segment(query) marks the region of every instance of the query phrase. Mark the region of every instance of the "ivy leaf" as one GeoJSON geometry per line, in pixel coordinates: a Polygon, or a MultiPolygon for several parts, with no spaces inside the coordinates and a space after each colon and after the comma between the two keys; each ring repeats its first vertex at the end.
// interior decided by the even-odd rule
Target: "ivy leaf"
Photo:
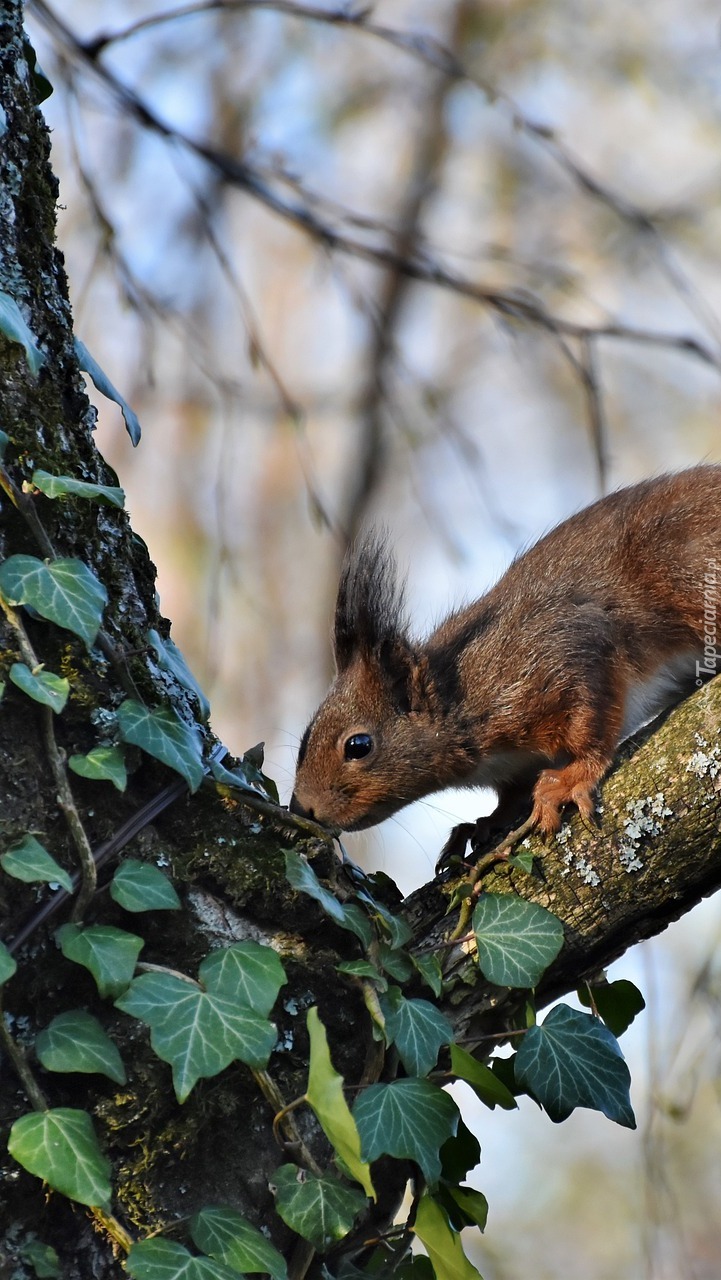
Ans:
{"type": "Polygon", "coordinates": [[[87,1205],[107,1207],[111,1198],[110,1162],[100,1149],[90,1115],[85,1111],[68,1108],[58,1108],[42,1112],[23,1115],[12,1125],[7,1149],[17,1162],[30,1173],[44,1180],[54,1189],[71,1199],[87,1205]]]}
{"type": "Polygon", "coordinates": [[[58,882],[69,894],[73,892],[73,881],[69,875],[34,836],[26,835],[23,839],[0,856],[0,864],[6,873],[25,883],[41,882],[48,883],[58,882]]]}
{"type": "Polygon", "coordinates": [[[338,972],[349,976],[368,980],[374,983],[378,990],[385,992],[388,988],[388,983],[375,965],[368,961],[362,960],[340,962],[335,967],[338,972]]]}
{"type": "Polygon", "coordinates": [[[201,722],[205,723],[210,717],[210,705],[205,695],[186,662],[183,654],[170,637],[165,638],[161,637],[157,630],[151,629],[148,633],[148,641],[155,651],[159,666],[170,673],[182,686],[195,697],[198,703],[201,722]]]}
{"type": "Polygon", "coordinates": [[[81,481],[69,476],[57,476],[40,469],[32,474],[32,484],[49,498],[54,499],[70,496],[95,501],[101,504],[109,505],[123,510],[125,499],[125,494],[122,488],[81,481]]]}
{"type": "Polygon", "coordinates": [[[191,1219],[190,1230],[193,1241],[206,1254],[244,1274],[262,1273],[270,1275],[275,1280],[287,1280],[287,1266],[283,1257],[263,1234],[234,1209],[210,1206],[203,1209],[191,1219]]]}
{"type": "Polygon", "coordinates": [[[424,981],[431,989],[433,993],[438,999],[442,994],[443,978],[440,962],[436,954],[427,953],[425,954],[411,956],[413,964],[424,981]]]}
{"type": "Polygon", "coordinates": [[[181,903],[176,891],[166,876],[156,866],[131,859],[125,859],[117,868],[110,886],[110,897],[128,912],[142,912],[150,910],[180,910],[181,903]]]}
{"type": "Polygon", "coordinates": [[[23,346],[31,373],[36,377],[46,358],[44,354],[37,345],[37,341],[29,326],[25,320],[15,299],[5,292],[0,292],[0,331],[13,342],[23,346]]]}
{"type": "Polygon", "coordinates": [[[151,1044],[156,1055],[171,1065],[175,1090],[179,1103],[185,1101],[198,1079],[216,1075],[236,1059],[256,1068],[265,1067],[276,1040],[277,1033],[273,1025],[252,1010],[222,995],[204,991],[196,984],[167,973],[146,973],[135,979],[124,994],[116,1001],[116,1007],[146,1023],[150,1027],[151,1044]]]}
{"type": "Polygon", "coordinates": [[[517,1105],[514,1095],[486,1064],[479,1061],[455,1043],[450,1046],[452,1072],[459,1079],[463,1080],[469,1084],[479,1099],[492,1110],[497,1105],[505,1109],[515,1109],[517,1105]]]}
{"type": "Polygon", "coordinates": [[[83,929],[69,923],[62,926],[55,935],[64,956],[88,969],[95,979],[100,995],[104,997],[113,997],[124,991],[132,979],[138,956],[144,945],[144,940],[136,935],[111,926],[92,925],[83,929]]]}
{"type": "Polygon", "coordinates": [[[139,421],[136,415],[110,381],[108,377],[90,354],[87,347],[76,337],[73,344],[79,368],[89,374],[96,388],[109,399],[119,405],[124,419],[127,431],[134,447],[138,445],[141,437],[141,429],[139,421]]]}
{"type": "Polygon", "coordinates": [[[206,1257],[193,1256],[181,1243],[158,1237],[134,1243],[129,1252],[125,1264],[125,1271],[135,1280],[239,1280],[238,1272],[206,1257]]]}
{"type": "Polygon", "coordinates": [[[412,1229],[424,1245],[431,1260],[437,1280],[480,1280],[480,1274],[470,1262],[463,1251],[460,1234],[453,1230],[444,1211],[430,1196],[424,1195],[419,1202],[414,1225],[412,1229]]]}
{"type": "Polygon", "coordinates": [[[197,729],[181,720],[173,709],[163,707],[151,710],[132,699],[126,699],[118,709],[117,714],[121,736],[123,740],[139,747],[177,772],[186,779],[191,792],[197,791],[203,777],[201,739],[197,729]]]}
{"type": "Polygon", "coordinates": [[[127,772],[122,751],[118,746],[97,746],[85,755],[76,754],[71,756],[68,761],[69,768],[78,775],[93,780],[110,781],[121,793],[126,789],[127,781],[127,772]]]}
{"type": "Polygon", "coordinates": [[[557,918],[543,908],[510,894],[488,894],[481,897],[473,913],[473,928],[476,936],[479,966],[487,980],[497,985],[515,988],[534,988],[545,970],[558,954],[563,944],[563,926],[557,918]]]}
{"type": "MultiPolygon", "coordinates": [[[[624,979],[609,983],[603,983],[591,986],[591,993],[597,1012],[614,1036],[619,1037],[634,1020],[637,1014],[646,1007],[644,997],[633,983],[624,979]]],[[[577,993],[581,1003],[590,1008],[591,1001],[587,987],[582,987],[577,993]]]]}
{"type": "Polygon", "coordinates": [[[527,874],[532,874],[534,869],[534,854],[526,850],[522,850],[510,856],[507,861],[509,865],[524,871],[527,874]]]}
{"type": "Polygon", "coordinates": [[[17,963],[8,948],[0,941],[0,985],[4,984],[13,976],[17,969],[17,963]]]}
{"type": "Polygon", "coordinates": [[[9,678],[23,692],[42,705],[50,707],[53,712],[58,714],[64,709],[69,695],[69,680],[37,667],[33,672],[25,663],[15,663],[10,667],[9,678]]]}
{"type": "Polygon", "coordinates": [[[101,624],[102,614],[108,598],[105,587],[83,561],[73,558],[62,558],[46,563],[35,557],[24,555],[12,555],[0,567],[0,591],[9,604],[31,607],[42,617],[76,634],[89,645],[93,644],[101,624]]]}
{"type": "Polygon", "coordinates": [[[413,962],[407,951],[390,947],[387,943],[380,941],[377,948],[377,956],[378,962],[389,976],[401,983],[410,982],[414,976],[415,970],[413,962]]]}
{"type": "Polygon", "coordinates": [[[358,1214],[366,1208],[367,1201],[362,1193],[346,1187],[330,1176],[317,1177],[291,1164],[284,1164],[273,1175],[271,1189],[275,1190],[277,1211],[285,1223],[295,1232],[311,1243],[318,1252],[323,1252],[348,1235],[358,1214]]]}
{"type": "Polygon", "coordinates": [[[360,1138],[356,1124],[343,1093],[343,1079],[332,1065],[325,1029],[319,1018],[317,1010],[314,1006],[307,1012],[307,1024],[310,1040],[310,1062],[306,1100],[315,1113],[320,1125],[350,1176],[362,1185],[367,1196],[375,1201],[376,1197],[368,1164],[362,1160],[360,1138]]]}
{"type": "Polygon", "coordinates": [[[480,1191],[464,1185],[460,1186],[442,1183],[434,1193],[434,1198],[446,1213],[451,1226],[457,1232],[468,1226],[476,1226],[483,1232],[487,1223],[488,1205],[486,1198],[480,1191]]]}
{"type": "Polygon", "coordinates": [[[406,999],[398,987],[392,987],[386,996],[381,998],[381,1005],[386,1021],[386,1033],[390,1043],[395,1043],[402,1062],[408,1074],[415,1076],[426,1076],[436,1064],[440,1048],[452,1040],[453,1030],[449,1022],[430,1002],[420,999],[406,999]]]}
{"type": "Polygon", "coordinates": [[[479,1164],[481,1157],[481,1148],[477,1137],[466,1125],[462,1118],[459,1118],[457,1132],[443,1143],[440,1149],[442,1183],[460,1184],[469,1172],[479,1164]]]}
{"type": "Polygon", "coordinates": [[[10,442],[10,436],[4,431],[0,430],[0,463],[2,462],[7,446],[10,442]]]}
{"type": "Polygon", "coordinates": [[[32,1268],[39,1280],[62,1280],[62,1272],[57,1252],[54,1247],[36,1239],[27,1241],[18,1248],[19,1257],[32,1268]]]}
{"type": "Polygon", "coordinates": [[[359,900],[365,902],[387,932],[393,949],[402,948],[412,937],[412,930],[406,921],[396,916],[364,890],[360,890],[357,895],[359,900]]]}
{"type": "Polygon", "coordinates": [[[553,1121],[561,1122],[578,1106],[596,1109],[624,1127],[635,1128],[636,1124],[629,1096],[630,1074],[616,1039],[599,1020],[560,1004],[552,1009],[542,1025],[531,1027],[524,1036],[515,1061],[516,1078],[545,1109],[553,1121]]]}
{"type": "Polygon", "coordinates": [[[440,1146],[456,1133],[459,1119],[458,1109],[452,1098],[437,1086],[425,1080],[403,1079],[387,1084],[370,1085],[357,1099],[353,1113],[361,1137],[362,1155],[369,1164],[383,1154],[415,1160],[429,1183],[436,1183],[441,1171],[440,1146]]]}
{"type": "Polygon", "coordinates": [[[346,906],[338,901],[332,893],[323,886],[305,858],[290,850],[285,853],[285,866],[286,876],[292,888],[307,895],[316,900],[328,916],[341,927],[355,934],[367,947],[372,939],[372,929],[367,919],[354,904],[346,906]]]}
{"type": "Polygon", "coordinates": [[[119,1051],[98,1020],[84,1010],[70,1010],[56,1016],[46,1028],[37,1035],[35,1048],[38,1059],[47,1070],[59,1072],[99,1073],[120,1084],[124,1084],[127,1078],[119,1051]]]}
{"type": "Polygon", "coordinates": [[[236,790],[250,790],[253,794],[263,796],[276,805],[279,801],[278,791],[274,781],[262,772],[257,762],[258,753],[262,756],[263,743],[247,751],[238,765],[231,770],[227,769],[218,762],[214,762],[211,766],[212,775],[220,785],[236,790]]]}
{"type": "Polygon", "coordinates": [[[253,942],[244,942],[215,950],[206,957],[199,968],[199,977],[208,990],[219,996],[248,1006],[262,1017],[266,1017],[274,1005],[281,987],[286,984],[287,978],[282,964],[277,954],[271,947],[253,942]]]}

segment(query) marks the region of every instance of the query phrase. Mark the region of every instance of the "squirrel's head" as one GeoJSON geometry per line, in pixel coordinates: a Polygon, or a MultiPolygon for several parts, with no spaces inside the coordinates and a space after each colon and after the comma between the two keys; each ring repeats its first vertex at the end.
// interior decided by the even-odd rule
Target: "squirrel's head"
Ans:
{"type": "Polygon", "coordinates": [[[428,748],[435,735],[425,662],[408,637],[402,584],[398,583],[394,561],[383,537],[371,536],[347,556],[341,575],[335,612],[334,645],[337,674],[331,689],[305,731],[300,746],[291,810],[339,830],[356,830],[376,824],[405,805],[445,784],[432,775],[434,752],[428,748]]]}

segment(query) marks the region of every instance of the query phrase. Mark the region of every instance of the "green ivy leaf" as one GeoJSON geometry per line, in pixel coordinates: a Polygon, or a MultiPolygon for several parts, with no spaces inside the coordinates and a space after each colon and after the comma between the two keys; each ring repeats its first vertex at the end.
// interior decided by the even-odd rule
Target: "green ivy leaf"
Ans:
{"type": "Polygon", "coordinates": [[[346,1187],[330,1176],[317,1177],[290,1163],[279,1168],[273,1176],[271,1188],[275,1190],[277,1211],[285,1223],[295,1232],[311,1243],[318,1252],[323,1252],[348,1235],[358,1214],[366,1208],[367,1201],[362,1193],[346,1187]]]}
{"type": "Polygon", "coordinates": [[[131,859],[124,859],[117,868],[110,886],[110,897],[127,911],[136,913],[152,910],[180,910],[181,902],[175,889],[168,879],[156,866],[131,859]]]}
{"type": "Polygon", "coordinates": [[[360,1139],[357,1127],[343,1093],[343,1078],[335,1070],[332,1064],[325,1029],[319,1018],[317,1010],[314,1006],[307,1012],[307,1024],[310,1040],[310,1062],[306,1100],[315,1113],[320,1125],[350,1176],[362,1185],[367,1196],[375,1201],[376,1197],[368,1164],[362,1160],[360,1139]]]}
{"type": "Polygon", "coordinates": [[[128,699],[122,703],[117,712],[119,728],[123,740],[139,747],[177,772],[186,779],[191,792],[197,791],[203,777],[203,769],[201,741],[197,728],[182,721],[173,709],[163,707],[151,710],[134,700],[128,699]]]}
{"type": "Polygon", "coordinates": [[[4,984],[13,976],[17,969],[17,963],[8,948],[0,941],[0,985],[4,984]]]}
{"type": "Polygon", "coordinates": [[[243,942],[212,951],[199,966],[199,978],[208,990],[231,1001],[246,1005],[265,1018],[274,1005],[281,987],[288,981],[280,958],[271,947],[253,942],[243,942]]]}
{"type": "Polygon", "coordinates": [[[38,1059],[47,1070],[59,1072],[99,1073],[120,1084],[126,1083],[126,1074],[119,1051],[98,1020],[84,1010],[70,1010],[56,1016],[46,1028],[38,1034],[35,1047],[38,1059]]]}
{"type": "Polygon", "coordinates": [[[434,1193],[434,1197],[446,1213],[453,1229],[459,1231],[468,1226],[478,1227],[483,1232],[487,1223],[488,1205],[486,1198],[480,1191],[464,1185],[460,1186],[442,1184],[434,1193]]]}
{"type": "Polygon", "coordinates": [[[71,1199],[90,1206],[107,1207],[111,1198],[110,1162],[100,1149],[90,1115],[85,1111],[67,1108],[58,1108],[22,1116],[12,1126],[8,1143],[8,1151],[24,1169],[48,1183],[52,1188],[71,1199]]]}
{"type": "Polygon", "coordinates": [[[452,1229],[447,1216],[438,1204],[426,1194],[419,1201],[413,1230],[425,1247],[431,1260],[437,1280],[480,1280],[480,1274],[470,1262],[463,1251],[460,1234],[452,1229]]]}
{"type": "Polygon", "coordinates": [[[270,1275],[275,1280],[287,1280],[287,1266],[283,1257],[264,1235],[233,1208],[208,1206],[191,1218],[190,1230],[193,1241],[204,1253],[244,1274],[262,1273],[270,1275]]]}
{"type": "Polygon", "coordinates": [[[545,970],[558,954],[563,944],[563,926],[557,918],[543,908],[510,894],[487,894],[482,895],[473,913],[473,928],[477,940],[479,966],[487,980],[497,985],[518,988],[534,988],[545,970]]]}
{"type": "Polygon", "coordinates": [[[182,686],[195,697],[198,703],[200,718],[202,723],[206,723],[210,715],[210,705],[205,695],[185,660],[184,656],[181,651],[174,643],[170,637],[162,638],[157,630],[151,629],[148,633],[148,641],[155,651],[159,666],[164,670],[169,672],[182,686]]]}
{"type": "Polygon", "coordinates": [[[357,960],[338,963],[335,967],[338,972],[355,978],[367,979],[375,984],[379,991],[385,992],[388,988],[388,983],[375,965],[366,960],[357,960]]]}
{"type": "Polygon", "coordinates": [[[481,1101],[492,1110],[497,1105],[505,1109],[515,1109],[517,1105],[514,1095],[486,1064],[482,1063],[454,1042],[450,1047],[452,1072],[458,1078],[468,1083],[481,1101]]]}
{"type": "Polygon", "coordinates": [[[476,1135],[468,1128],[462,1118],[459,1118],[457,1130],[453,1136],[445,1140],[440,1149],[441,1169],[441,1183],[459,1184],[479,1163],[481,1158],[481,1147],[476,1135]]]}
{"type": "Polygon", "coordinates": [[[73,344],[79,368],[83,371],[88,373],[96,388],[109,399],[119,405],[124,419],[127,431],[134,447],[139,443],[141,436],[141,429],[139,421],[136,415],[110,381],[108,377],[90,354],[86,346],[76,337],[73,344]]]}
{"type": "Polygon", "coordinates": [[[49,498],[54,499],[70,496],[93,501],[120,509],[124,508],[125,494],[122,488],[86,482],[67,476],[57,476],[40,469],[32,474],[32,484],[49,498]]]}
{"type": "Polygon", "coordinates": [[[69,923],[60,927],[55,936],[65,957],[89,970],[95,979],[100,995],[104,997],[114,997],[123,992],[132,979],[138,956],[144,945],[144,940],[136,935],[111,926],[92,925],[83,929],[69,923]]]}
{"type": "Polygon", "coordinates": [[[13,555],[0,566],[0,592],[9,604],[27,606],[33,609],[42,617],[76,634],[88,644],[93,645],[102,621],[102,614],[108,598],[106,589],[84,562],[74,558],[62,558],[46,563],[35,557],[24,555],[13,555]]]}
{"type": "Polygon", "coordinates": [[[412,1159],[419,1165],[429,1183],[436,1183],[441,1171],[440,1148],[447,1139],[456,1133],[459,1119],[458,1109],[452,1098],[440,1088],[426,1080],[405,1079],[386,1084],[371,1085],[357,1099],[353,1112],[361,1139],[363,1158],[370,1164],[384,1153],[402,1159],[412,1159]]]}
{"type": "Polygon", "coordinates": [[[35,377],[47,358],[37,345],[37,341],[29,326],[25,320],[15,299],[5,292],[0,292],[0,330],[10,341],[21,345],[25,351],[28,366],[35,377]]]}
{"type": "MultiPolygon", "coordinates": [[[[603,983],[591,986],[591,993],[597,1012],[614,1036],[619,1037],[634,1020],[637,1014],[645,1008],[645,999],[636,986],[628,980],[622,979],[611,983],[603,983]]],[[[577,993],[581,1003],[588,1007],[592,1005],[587,987],[581,987],[577,993]]]]}
{"type": "Polygon", "coordinates": [[[125,1263],[125,1271],[135,1280],[239,1280],[238,1272],[206,1257],[194,1256],[180,1243],[159,1237],[154,1237],[132,1245],[125,1263]]]}
{"type": "Polygon", "coordinates": [[[616,1038],[599,1020],[560,1004],[552,1009],[542,1025],[531,1027],[524,1036],[515,1061],[516,1078],[545,1109],[554,1122],[563,1121],[577,1106],[598,1110],[623,1127],[636,1128],[636,1123],[629,1096],[630,1075],[616,1038]]]}
{"type": "Polygon", "coordinates": [[[272,1024],[249,1008],[220,994],[204,991],[194,983],[166,973],[147,973],[137,977],[116,1003],[116,1007],[146,1023],[150,1027],[151,1044],[156,1055],[171,1065],[176,1096],[181,1103],[185,1101],[198,1079],[216,1075],[236,1059],[256,1068],[265,1067],[278,1035],[272,1024]]]}
{"type": "Polygon", "coordinates": [[[34,836],[28,835],[0,856],[0,865],[7,874],[25,883],[41,882],[50,883],[57,882],[70,894],[73,890],[73,881],[69,875],[34,836]]]}
{"type": "Polygon", "coordinates": [[[389,937],[391,948],[396,949],[402,948],[412,937],[412,929],[406,921],[396,916],[364,890],[359,890],[358,895],[358,900],[366,903],[373,915],[377,918],[389,937]]]}
{"type": "Polygon", "coordinates": [[[2,462],[7,446],[10,442],[10,436],[5,432],[0,429],[0,463],[2,462]]]}
{"type": "Polygon", "coordinates": [[[57,1252],[54,1247],[36,1239],[27,1241],[19,1247],[18,1252],[21,1259],[32,1267],[38,1280],[62,1280],[62,1272],[57,1252]]]}
{"type": "Polygon", "coordinates": [[[393,978],[398,982],[403,983],[411,981],[415,974],[415,967],[412,960],[407,951],[394,949],[386,943],[381,941],[377,948],[377,956],[378,962],[389,976],[393,978]]]}
{"type": "Polygon", "coordinates": [[[529,851],[522,850],[510,856],[507,861],[508,865],[522,870],[527,874],[532,874],[534,869],[534,855],[529,851]]]}
{"type": "Polygon", "coordinates": [[[127,772],[122,750],[116,746],[97,746],[85,755],[72,755],[68,761],[69,768],[78,775],[93,780],[110,781],[121,792],[125,791],[127,783],[127,772]]]}
{"type": "Polygon", "coordinates": [[[391,987],[386,997],[381,997],[381,1005],[386,1021],[386,1032],[389,1042],[395,1044],[407,1074],[415,1076],[426,1076],[436,1064],[440,1047],[450,1043],[453,1037],[453,1030],[449,1022],[430,1002],[420,999],[406,999],[398,987],[391,987]]]}
{"type": "Polygon", "coordinates": [[[10,667],[9,676],[11,681],[26,694],[42,705],[49,706],[54,713],[59,714],[65,708],[70,688],[68,680],[40,668],[31,671],[29,667],[23,663],[15,663],[10,667]]]}
{"type": "Polygon", "coordinates": [[[424,981],[431,989],[433,993],[438,999],[441,995],[443,986],[443,975],[438,955],[427,953],[425,954],[411,956],[413,964],[424,981]]]}
{"type": "Polygon", "coordinates": [[[319,903],[324,911],[335,923],[358,936],[365,945],[369,945],[372,938],[372,930],[367,918],[363,918],[359,909],[351,904],[347,906],[339,902],[333,894],[323,886],[304,857],[288,849],[285,853],[285,866],[286,876],[292,888],[309,896],[319,903]],[[362,918],[362,922],[357,918],[360,914],[362,918]]]}

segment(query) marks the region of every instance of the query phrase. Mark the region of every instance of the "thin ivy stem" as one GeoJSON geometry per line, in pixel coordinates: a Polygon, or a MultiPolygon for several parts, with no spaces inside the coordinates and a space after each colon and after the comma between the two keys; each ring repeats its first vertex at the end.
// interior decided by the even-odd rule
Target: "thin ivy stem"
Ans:
{"type": "Polygon", "coordinates": [[[34,1110],[39,1112],[48,1111],[48,1103],[35,1079],[29,1066],[23,1049],[13,1038],[6,1024],[2,1002],[2,996],[0,992],[0,1045],[5,1051],[10,1061],[30,1103],[34,1110]]]}

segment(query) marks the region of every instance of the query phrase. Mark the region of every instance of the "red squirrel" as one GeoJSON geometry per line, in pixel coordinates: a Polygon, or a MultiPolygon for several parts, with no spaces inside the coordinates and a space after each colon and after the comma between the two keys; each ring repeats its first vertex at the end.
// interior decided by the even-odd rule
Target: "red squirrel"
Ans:
{"type": "Polygon", "coordinates": [[[334,625],[335,682],[305,731],[300,745],[291,810],[321,822],[337,832],[371,827],[418,798],[449,787],[492,786],[499,794],[499,815],[518,811],[519,794],[527,794],[533,825],[547,836],[558,830],[565,805],[575,804],[587,821],[595,815],[594,796],[621,740],[716,670],[715,588],[707,586],[717,573],[721,592],[721,466],[704,465],[620,489],[565,520],[515,560],[493,588],[476,602],[452,612],[424,641],[411,639],[394,561],[384,538],[373,534],[348,554],[340,577],[334,625]]]}

